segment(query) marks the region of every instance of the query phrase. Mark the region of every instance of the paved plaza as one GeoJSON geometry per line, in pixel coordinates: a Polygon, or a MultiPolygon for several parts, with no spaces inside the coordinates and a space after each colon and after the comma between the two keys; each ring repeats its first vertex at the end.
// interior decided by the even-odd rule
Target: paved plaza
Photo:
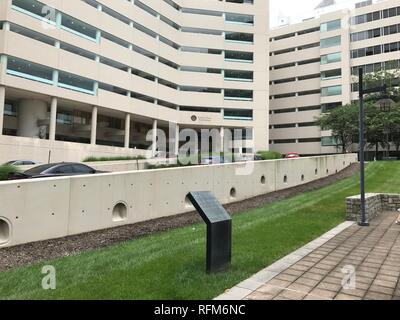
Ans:
{"type": "Polygon", "coordinates": [[[223,294],[217,300],[338,300],[400,300],[400,227],[394,224],[398,214],[394,212],[384,212],[371,222],[371,227],[359,227],[356,223],[346,222],[321,237],[262,271],[223,294]]]}

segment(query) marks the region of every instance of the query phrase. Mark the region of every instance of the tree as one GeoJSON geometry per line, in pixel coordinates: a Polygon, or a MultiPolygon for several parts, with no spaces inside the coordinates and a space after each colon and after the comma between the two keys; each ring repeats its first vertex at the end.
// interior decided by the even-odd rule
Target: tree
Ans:
{"type": "Polygon", "coordinates": [[[317,121],[318,125],[324,130],[331,130],[333,135],[338,141],[341,146],[343,154],[349,152],[349,147],[355,142],[354,139],[358,132],[358,117],[359,113],[357,104],[351,104],[338,107],[332,110],[328,113],[323,114],[317,121]]]}
{"type": "Polygon", "coordinates": [[[374,105],[372,104],[373,100],[366,105],[365,110],[365,127],[366,129],[365,136],[367,143],[367,148],[375,148],[375,158],[378,159],[379,148],[380,146],[383,148],[385,147],[384,142],[385,144],[385,120],[386,114],[380,110],[374,105]]]}
{"type": "Polygon", "coordinates": [[[382,110],[378,108],[376,104],[369,104],[366,108],[366,137],[369,147],[375,147],[375,157],[378,158],[379,147],[380,147],[386,150],[390,150],[391,142],[395,145],[397,152],[400,148],[400,104],[394,105],[393,104],[389,110],[382,110]]]}
{"type": "MultiPolygon", "coordinates": [[[[379,147],[390,151],[390,141],[395,145],[397,152],[400,148],[400,134],[399,123],[400,110],[399,105],[392,105],[388,108],[381,109],[379,102],[382,98],[396,103],[400,103],[400,71],[398,61],[390,61],[385,63],[384,69],[380,71],[369,73],[364,76],[364,86],[366,89],[375,88],[380,88],[386,86],[386,93],[380,92],[369,94],[364,99],[366,107],[365,109],[366,115],[366,137],[369,148],[375,148],[375,157],[378,158],[379,147]]],[[[358,84],[358,77],[354,79],[354,83],[358,84]]]]}
{"type": "MultiPolygon", "coordinates": [[[[385,84],[387,88],[387,93],[390,98],[394,99],[395,102],[399,102],[400,96],[400,70],[399,65],[397,61],[390,61],[385,63],[385,67],[383,70],[371,73],[366,74],[364,77],[364,85],[366,89],[370,88],[383,87],[385,84]]],[[[374,93],[376,94],[371,94],[366,97],[366,101],[375,101],[379,100],[381,93],[374,93]]],[[[358,78],[354,81],[357,82],[358,78]]]]}

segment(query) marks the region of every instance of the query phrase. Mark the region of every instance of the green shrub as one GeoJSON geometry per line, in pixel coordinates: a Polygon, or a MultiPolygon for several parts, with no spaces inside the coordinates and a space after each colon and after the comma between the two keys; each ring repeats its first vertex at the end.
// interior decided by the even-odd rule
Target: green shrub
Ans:
{"type": "Polygon", "coordinates": [[[8,179],[10,175],[16,173],[20,171],[17,168],[17,167],[10,165],[1,165],[0,168],[0,181],[3,181],[8,179]]]}
{"type": "Polygon", "coordinates": [[[257,154],[261,156],[263,160],[267,160],[282,159],[283,157],[283,155],[281,153],[273,151],[259,151],[257,154]]]}
{"type": "Polygon", "coordinates": [[[186,164],[179,163],[175,164],[161,164],[155,165],[149,164],[147,165],[147,169],[151,170],[156,169],[163,169],[172,168],[185,167],[194,166],[191,164],[186,164]]]}
{"type": "Polygon", "coordinates": [[[83,160],[83,162],[98,162],[117,161],[123,161],[140,160],[144,160],[147,158],[143,156],[138,156],[134,157],[126,156],[108,157],[97,157],[91,156],[93,157],[88,157],[83,160]]]}

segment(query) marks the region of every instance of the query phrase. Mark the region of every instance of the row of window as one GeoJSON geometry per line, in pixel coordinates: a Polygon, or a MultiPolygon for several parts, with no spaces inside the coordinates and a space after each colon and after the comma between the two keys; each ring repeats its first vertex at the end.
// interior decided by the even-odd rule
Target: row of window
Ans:
{"type": "MultiPolygon", "coordinates": [[[[133,50],[152,59],[156,59],[157,55],[127,42],[115,36],[104,32],[100,33],[86,25],[75,19],[63,15],[64,19],[64,23],[61,18],[61,27],[71,32],[81,34],[85,30],[87,34],[85,36],[91,39],[97,38],[100,39],[102,37],[126,48],[132,47],[133,50]]],[[[252,63],[253,61],[253,52],[229,51],[224,51],[226,61],[252,63]]],[[[42,12],[43,6],[38,8],[36,0],[34,1],[32,7],[26,6],[27,3],[17,0],[13,0],[14,8],[17,8],[25,13],[28,12],[41,19],[43,14],[42,12]],[[30,8],[30,11],[26,10],[30,8]]],[[[186,47],[182,47],[181,50],[188,52],[195,52],[213,54],[222,54],[223,50],[218,50],[186,47]]],[[[178,65],[166,59],[160,57],[160,62],[164,63],[174,68],[178,69],[178,65]]],[[[80,49],[75,51],[83,53],[86,57],[94,55],[89,52],[80,49]]],[[[234,33],[226,36],[230,39],[236,39],[241,36],[234,33]]],[[[163,41],[167,44],[170,44],[166,41],[163,41]]],[[[160,38],[161,42],[164,38],[160,38]]],[[[48,42],[53,40],[47,40],[48,42]]]]}
{"type": "Polygon", "coordinates": [[[315,32],[327,32],[339,29],[341,28],[341,20],[340,19],[327,22],[321,24],[319,28],[312,28],[296,32],[275,37],[270,39],[270,41],[276,41],[286,39],[293,37],[302,35],[315,32]]]}
{"type": "Polygon", "coordinates": [[[341,52],[335,52],[337,53],[333,53],[324,55],[321,56],[321,61],[320,61],[322,65],[332,63],[341,62],[342,59],[340,58],[342,57],[341,52]]]}
{"type": "Polygon", "coordinates": [[[391,35],[395,34],[400,33],[400,24],[396,24],[394,25],[372,29],[351,34],[351,41],[353,42],[360,41],[368,39],[391,35]]]}
{"type": "MultiPolygon", "coordinates": [[[[396,78],[391,80],[391,86],[396,87],[400,87],[400,78],[396,78]]],[[[352,92],[358,92],[359,90],[359,83],[353,83],[352,82],[351,87],[352,92]]]]}
{"type": "Polygon", "coordinates": [[[271,140],[270,143],[273,144],[287,144],[306,143],[321,143],[322,140],[321,137],[316,137],[318,138],[310,138],[292,139],[279,139],[271,140]]]}
{"type": "Polygon", "coordinates": [[[272,38],[270,38],[270,42],[275,41],[277,41],[287,39],[292,37],[299,36],[311,33],[320,32],[320,27],[314,27],[316,28],[311,28],[292,33],[274,37],[272,38]]]}
{"type": "MultiPolygon", "coordinates": [[[[81,0],[97,9],[101,7],[101,11],[124,23],[129,25],[133,24],[133,27],[153,37],[154,38],[159,37],[161,41],[169,43],[173,48],[179,49],[180,46],[172,41],[163,37],[155,32],[131,20],[125,16],[99,3],[95,0],[81,0]]],[[[159,17],[159,19],[177,30],[185,32],[214,35],[220,36],[224,33],[221,31],[196,28],[189,28],[183,27],[172,21],[138,0],[134,0],[133,4],[154,17],[159,17]]],[[[237,14],[233,13],[226,13],[214,11],[188,8],[182,8],[179,10],[183,13],[196,14],[215,16],[224,16],[225,22],[239,24],[254,25],[254,16],[250,15],[237,14]]],[[[225,35],[236,35],[238,34],[235,32],[225,32],[225,35]]],[[[230,41],[229,37],[225,39],[230,41]]],[[[232,40],[235,41],[242,41],[240,40],[232,40]]]]}
{"type": "Polygon", "coordinates": [[[272,125],[271,124],[270,129],[279,129],[296,128],[313,127],[317,126],[317,123],[315,122],[305,122],[301,123],[296,123],[278,124],[272,125]]]}
{"type": "Polygon", "coordinates": [[[299,92],[295,92],[276,95],[270,96],[270,100],[275,99],[282,99],[300,96],[310,95],[321,94],[322,97],[332,96],[341,95],[342,93],[342,87],[343,86],[339,85],[338,86],[334,86],[324,87],[320,89],[316,90],[311,90],[299,92]]]}
{"type": "MultiPolygon", "coordinates": [[[[76,110],[72,111],[67,111],[59,109],[57,116],[57,123],[65,125],[72,125],[76,124],[87,125],[91,123],[91,113],[76,110]]],[[[240,120],[242,121],[253,120],[253,110],[235,109],[224,109],[222,110],[225,120],[240,120]]],[[[108,123],[107,127],[118,129],[124,129],[123,120],[116,118],[110,118],[106,117],[100,118],[104,116],[99,115],[99,122],[103,123],[106,122],[108,123]]],[[[180,107],[180,111],[203,112],[221,113],[221,109],[217,108],[210,108],[188,107],[180,107]]],[[[18,110],[15,104],[8,102],[6,102],[4,106],[4,115],[11,117],[18,117],[18,110]]]]}
{"type": "Polygon", "coordinates": [[[282,99],[294,97],[300,96],[313,95],[319,94],[322,92],[318,89],[316,90],[309,90],[305,91],[288,93],[275,95],[270,96],[270,100],[277,99],[282,99]]]}
{"type": "Polygon", "coordinates": [[[377,11],[370,13],[360,15],[356,16],[351,19],[351,23],[352,25],[356,25],[365,23],[375,21],[400,15],[400,7],[392,7],[394,8],[384,9],[386,10],[377,11]]]}
{"type": "Polygon", "coordinates": [[[334,79],[341,78],[342,73],[342,69],[334,69],[332,70],[322,71],[321,73],[302,76],[289,78],[281,79],[273,81],[270,81],[270,85],[284,84],[287,83],[298,81],[302,81],[314,79],[319,78],[322,80],[329,80],[334,79]]]}
{"type": "Polygon", "coordinates": [[[332,37],[323,39],[322,38],[320,44],[321,48],[329,48],[335,46],[340,46],[341,44],[341,36],[334,36],[336,37],[332,37]]]}
{"type": "Polygon", "coordinates": [[[334,147],[338,146],[339,143],[337,138],[335,137],[323,137],[321,138],[315,138],[295,139],[278,139],[270,141],[271,144],[286,144],[307,143],[316,143],[321,142],[321,146],[326,147],[334,147]]]}
{"type": "MultiPolygon", "coordinates": [[[[20,77],[31,80],[53,85],[87,94],[96,95],[98,88],[112,92],[128,96],[152,103],[155,103],[157,99],[140,94],[141,93],[130,92],[126,90],[101,83],[62,71],[54,70],[48,67],[36,64],[20,59],[12,57],[8,57],[7,62],[7,73],[11,75],[20,77]]],[[[181,87],[181,91],[187,91],[213,93],[223,93],[226,100],[230,100],[253,101],[253,91],[249,90],[225,89],[224,90],[211,88],[187,87],[181,87]]],[[[177,110],[178,106],[164,101],[158,100],[158,104],[177,110]]]]}
{"type": "Polygon", "coordinates": [[[373,46],[365,48],[356,49],[351,51],[351,56],[353,59],[362,57],[375,55],[385,53],[395,52],[400,50],[400,42],[395,42],[387,44],[373,46]]]}
{"type": "Polygon", "coordinates": [[[320,78],[320,74],[319,73],[317,74],[313,74],[302,76],[290,78],[281,79],[272,81],[270,81],[270,85],[282,84],[287,83],[298,81],[310,80],[311,79],[320,78]]]}
{"type": "MultiPolygon", "coordinates": [[[[60,49],[91,59],[115,68],[122,71],[129,72],[129,71],[133,74],[151,81],[157,81],[161,84],[170,87],[174,89],[178,89],[179,85],[157,77],[145,72],[128,66],[104,57],[96,57],[96,55],[89,52],[86,52],[80,49],[64,43],[60,43],[60,49]]],[[[210,73],[223,74],[225,81],[236,81],[253,82],[253,71],[229,70],[225,70],[209,68],[191,67],[183,66],[178,68],[182,71],[195,72],[210,73]]],[[[35,32],[10,23],[10,31],[32,38],[50,45],[53,45],[56,41],[51,38],[44,36],[35,32]]]]}
{"type": "Polygon", "coordinates": [[[321,32],[327,32],[339,29],[341,28],[341,20],[333,20],[335,21],[331,21],[324,23],[321,24],[320,29],[321,32]]]}
{"type": "MultiPolygon", "coordinates": [[[[304,64],[320,62],[322,64],[327,64],[332,63],[341,62],[341,56],[342,58],[341,52],[336,52],[338,53],[333,53],[321,56],[320,59],[315,59],[302,61],[298,62],[298,65],[304,65],[304,64]]],[[[284,68],[295,67],[297,63],[289,63],[287,64],[279,65],[272,67],[270,67],[270,70],[282,69],[284,68]]],[[[282,82],[278,82],[281,80],[274,80],[275,84],[282,83],[290,82],[292,81],[296,81],[295,77],[288,79],[282,79],[282,82]]],[[[307,80],[305,79],[300,79],[303,80],[307,80]]]]}
{"type": "Polygon", "coordinates": [[[320,111],[323,113],[329,112],[329,111],[334,109],[342,105],[342,102],[334,102],[332,103],[327,103],[320,105],[313,106],[309,106],[294,108],[288,108],[282,109],[270,110],[270,114],[277,114],[292,113],[299,112],[316,111],[320,111]]]}
{"type": "Polygon", "coordinates": [[[318,59],[313,59],[305,60],[297,62],[290,63],[279,65],[272,66],[271,65],[270,70],[277,70],[287,68],[304,65],[315,63],[319,63],[320,61],[319,57],[318,59]]]}
{"type": "MultiPolygon", "coordinates": [[[[127,48],[134,46],[133,44],[129,43],[124,40],[119,38],[114,35],[99,30],[81,21],[60,12],[54,14],[48,15],[49,8],[41,3],[34,0],[12,0],[13,8],[24,13],[39,19],[47,23],[52,24],[62,29],[89,40],[99,42],[104,38],[127,48]]],[[[103,12],[128,24],[140,31],[178,50],[182,48],[179,45],[172,41],[163,37],[152,31],[126,18],[118,13],[105,7],[101,6],[103,12]]],[[[244,42],[253,43],[253,34],[244,34],[236,32],[226,32],[225,37],[227,41],[244,42]]],[[[138,48],[138,51],[150,57],[156,56],[144,49],[138,48]]],[[[202,30],[198,30],[191,28],[182,29],[183,32],[202,32],[202,30]]],[[[96,2],[93,0],[85,0],[85,3],[91,4],[93,7],[96,2]]]]}
{"type": "Polygon", "coordinates": [[[392,70],[400,68],[400,60],[391,60],[389,61],[376,63],[359,66],[355,66],[351,68],[352,75],[357,76],[358,76],[359,70],[361,68],[363,69],[365,74],[370,73],[376,73],[385,70],[392,70]]]}
{"type": "Polygon", "coordinates": [[[320,45],[320,43],[318,41],[317,43],[313,43],[305,45],[299,46],[294,47],[286,49],[278,50],[270,53],[270,56],[275,56],[292,52],[299,51],[312,48],[319,47],[320,45]]]}
{"type": "Polygon", "coordinates": [[[330,96],[334,96],[343,94],[342,93],[342,86],[340,85],[336,86],[332,86],[326,87],[321,88],[321,96],[325,97],[330,96]]]}
{"type": "Polygon", "coordinates": [[[270,110],[270,114],[281,114],[288,113],[301,112],[312,111],[321,110],[321,106],[319,105],[315,106],[307,106],[295,108],[290,108],[280,109],[270,110]]]}
{"type": "MultiPolygon", "coordinates": [[[[219,0],[217,1],[223,2],[239,4],[249,4],[253,5],[254,4],[254,0],[219,0]]],[[[174,1],[172,0],[164,0],[164,2],[168,4],[173,8],[178,11],[182,11],[183,8],[174,1]]]]}

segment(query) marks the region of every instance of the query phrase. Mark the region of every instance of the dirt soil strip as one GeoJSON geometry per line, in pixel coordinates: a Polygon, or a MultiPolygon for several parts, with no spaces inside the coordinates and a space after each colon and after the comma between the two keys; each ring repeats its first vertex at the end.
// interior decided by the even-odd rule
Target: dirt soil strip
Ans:
{"type": "MultiPolygon", "coordinates": [[[[0,271],[4,271],[12,268],[47,260],[75,255],[83,252],[106,247],[115,244],[153,234],[194,224],[201,222],[201,219],[196,212],[192,212],[179,215],[108,229],[56,239],[26,244],[13,247],[0,249],[0,271]]],[[[234,214],[244,212],[251,209],[263,207],[268,204],[292,197],[296,195],[318,189],[349,177],[358,171],[358,164],[354,164],[337,174],[333,175],[299,186],[288,189],[266,194],[249,199],[224,206],[230,214],[234,214]]]]}

